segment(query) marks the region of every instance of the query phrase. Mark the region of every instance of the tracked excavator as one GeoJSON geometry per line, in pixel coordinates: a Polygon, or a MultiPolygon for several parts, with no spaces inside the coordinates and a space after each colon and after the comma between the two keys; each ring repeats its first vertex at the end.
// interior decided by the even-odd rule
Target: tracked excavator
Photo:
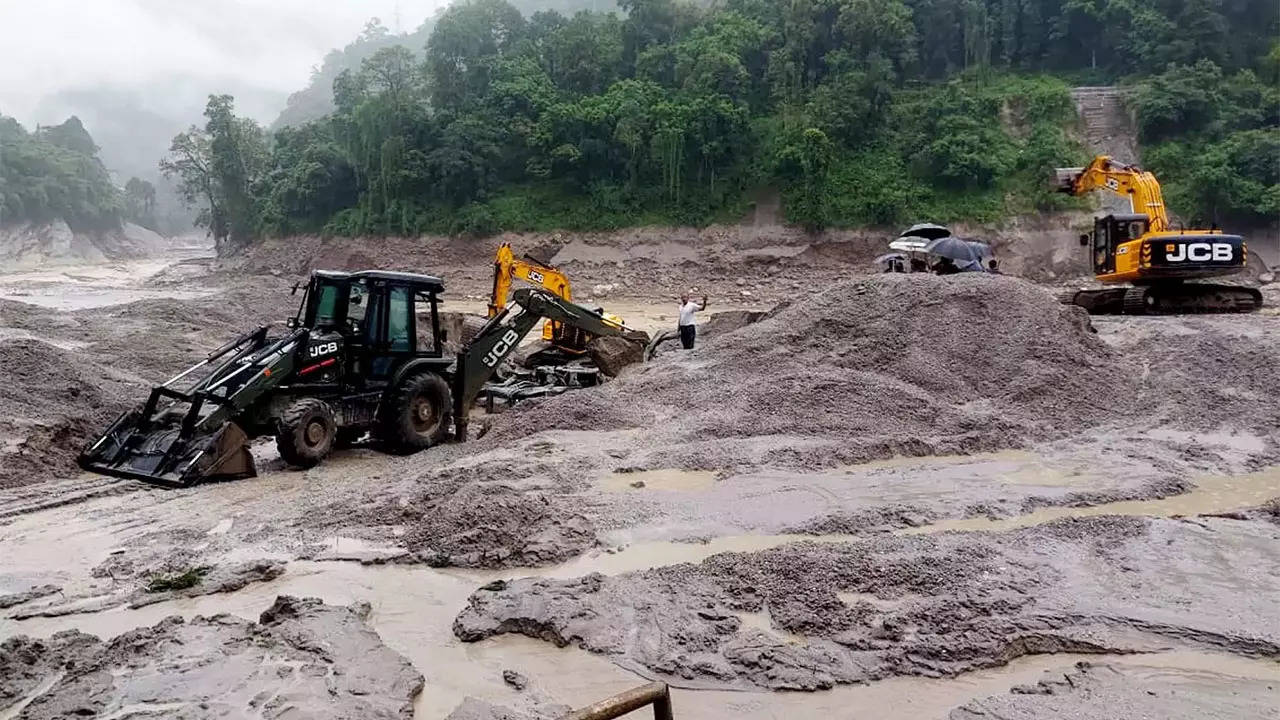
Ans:
{"type": "Polygon", "coordinates": [[[341,272],[315,271],[308,282],[297,314],[286,322],[287,333],[274,338],[266,325],[232,340],[183,373],[152,389],[144,405],[123,414],[79,455],[78,464],[87,471],[168,486],[187,486],[206,480],[250,477],[257,474],[248,442],[255,437],[274,436],[281,457],[291,466],[308,467],[318,464],[337,446],[371,434],[385,450],[410,454],[453,438],[465,441],[471,407],[497,369],[537,324],[545,319],[596,336],[625,336],[624,327],[542,289],[522,288],[514,292],[511,304],[489,319],[455,357],[445,356],[438,306],[444,283],[435,276],[384,271],[341,272]]]}
{"type": "Polygon", "coordinates": [[[1248,247],[1242,236],[1227,234],[1217,229],[1204,230],[1174,229],[1170,224],[1160,185],[1153,174],[1136,166],[1119,163],[1106,156],[1097,156],[1088,167],[1057,169],[1055,181],[1057,191],[1077,196],[1099,189],[1130,198],[1130,213],[1109,215],[1095,219],[1093,233],[1080,236],[1080,246],[1091,248],[1092,267],[1098,282],[1118,287],[1069,291],[1060,296],[1064,303],[1082,306],[1092,314],[1156,314],[1256,312],[1262,305],[1261,292],[1251,287],[1197,282],[1204,279],[1232,275],[1246,269],[1248,247]]]}
{"type": "MultiPolygon", "coordinates": [[[[549,292],[566,301],[573,302],[573,295],[570,282],[565,273],[553,266],[527,255],[523,258],[517,258],[509,243],[501,243],[495,257],[493,285],[488,308],[488,317],[493,318],[505,309],[514,281],[518,279],[549,292]]],[[[543,326],[542,339],[550,344],[550,349],[541,353],[540,361],[546,363],[562,362],[584,356],[594,336],[589,331],[548,318],[543,326]]],[[[626,325],[621,318],[597,308],[603,318],[619,326],[626,325]]]]}

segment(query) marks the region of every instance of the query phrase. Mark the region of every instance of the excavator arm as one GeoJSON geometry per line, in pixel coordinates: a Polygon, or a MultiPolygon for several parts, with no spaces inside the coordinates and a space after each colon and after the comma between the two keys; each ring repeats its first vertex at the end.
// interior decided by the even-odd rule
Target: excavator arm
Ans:
{"type": "Polygon", "coordinates": [[[457,439],[465,441],[470,407],[481,390],[498,368],[518,347],[526,335],[543,319],[580,329],[597,337],[612,336],[628,336],[629,331],[626,327],[600,314],[561,298],[544,290],[524,288],[515,291],[512,300],[518,311],[505,308],[486,323],[469,345],[458,354],[454,377],[453,399],[457,439]]]}
{"type": "Polygon", "coordinates": [[[1149,227],[1151,232],[1161,232],[1169,229],[1169,221],[1163,199],[1161,187],[1153,174],[1138,167],[1115,162],[1108,156],[1098,156],[1085,168],[1059,168],[1056,173],[1057,191],[1077,196],[1096,190],[1104,190],[1129,198],[1133,213],[1146,214],[1149,218],[1149,227]]]}

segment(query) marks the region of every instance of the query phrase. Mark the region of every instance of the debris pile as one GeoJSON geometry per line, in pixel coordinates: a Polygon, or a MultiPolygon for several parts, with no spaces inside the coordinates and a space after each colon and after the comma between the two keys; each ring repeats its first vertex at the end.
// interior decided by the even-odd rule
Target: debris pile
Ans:
{"type": "Polygon", "coordinates": [[[20,486],[42,480],[53,474],[66,475],[75,471],[74,457],[84,445],[136,399],[139,387],[121,375],[94,363],[82,354],[60,348],[36,339],[19,339],[0,342],[0,488],[20,486]]]}
{"type": "Polygon", "coordinates": [[[1018,444],[1114,419],[1124,400],[1113,396],[1105,405],[1086,401],[1097,392],[1097,378],[1119,375],[1120,357],[1092,333],[1087,316],[1033,285],[1010,277],[973,274],[957,276],[880,276],[846,280],[781,307],[756,322],[710,338],[691,353],[667,353],[659,361],[630,371],[597,392],[550,399],[538,405],[504,434],[529,434],[545,428],[586,429],[652,428],[678,442],[781,436],[840,439],[845,452],[883,454],[887,444],[899,452],[976,451],[1018,444]],[[901,446],[909,441],[921,444],[915,451],[901,446]]]}
{"type": "Polygon", "coordinates": [[[589,520],[573,511],[564,500],[536,493],[526,494],[499,487],[466,487],[441,499],[423,498],[421,511],[414,505],[403,520],[408,526],[404,542],[418,560],[437,567],[451,566],[476,568],[533,567],[558,563],[573,557],[595,545],[595,530],[589,520]]]}

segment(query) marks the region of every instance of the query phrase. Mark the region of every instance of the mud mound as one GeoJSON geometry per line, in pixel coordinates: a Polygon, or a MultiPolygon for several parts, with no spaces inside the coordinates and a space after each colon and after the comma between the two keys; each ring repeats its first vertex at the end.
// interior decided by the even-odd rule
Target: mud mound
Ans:
{"type": "Polygon", "coordinates": [[[1182,718],[1248,720],[1267,720],[1275,717],[1276,700],[1273,681],[1235,677],[1219,673],[1140,668],[1082,662],[1067,672],[1054,674],[1032,686],[1016,686],[1010,694],[973,701],[949,713],[950,720],[1040,720],[1044,718],[1071,718],[1075,720],[1110,720],[1120,717],[1174,720],[1182,718]]]}
{"type": "Polygon", "coordinates": [[[812,690],[900,675],[947,676],[1003,664],[1026,654],[1062,652],[1129,652],[1177,644],[1256,654],[1280,653],[1280,609],[1251,600],[1280,591],[1280,566],[1269,525],[1212,520],[1210,528],[1176,521],[1097,516],[1009,532],[878,538],[839,544],[799,543],[757,553],[723,553],[701,562],[608,577],[597,574],[571,580],[526,579],[491,585],[475,593],[454,624],[455,635],[468,642],[503,633],[518,633],[563,645],[576,644],[621,664],[693,685],[812,690]],[[1177,581],[1207,569],[1240,585],[1230,594],[1177,581]],[[1229,567],[1220,567],[1223,547],[1232,547],[1229,567]]]}
{"type": "Polygon", "coordinates": [[[1245,428],[1270,434],[1280,425],[1280,407],[1273,398],[1280,387],[1280,364],[1273,361],[1280,349],[1280,335],[1271,323],[1250,322],[1248,317],[1199,317],[1134,318],[1099,327],[1126,356],[1131,375],[1138,375],[1137,410],[1154,424],[1199,429],[1245,428]]]}
{"type": "Polygon", "coordinates": [[[710,339],[691,353],[671,353],[652,364],[631,370],[596,393],[577,393],[545,401],[505,432],[530,433],[543,428],[607,429],[648,426],[682,441],[781,435],[851,439],[867,447],[907,438],[921,439],[937,450],[990,449],[1066,432],[1112,419],[1115,413],[1083,400],[1096,392],[1095,376],[1115,374],[1118,356],[1094,335],[1082,310],[1061,305],[1045,291],[1014,278],[982,275],[943,277],[894,275],[844,281],[778,309],[760,321],[710,339]]]}
{"type": "Polygon", "coordinates": [[[41,480],[51,475],[64,475],[75,472],[74,458],[83,445],[128,406],[138,387],[125,378],[89,361],[82,355],[58,348],[38,340],[19,339],[0,343],[0,487],[16,487],[41,480]]]}
{"type": "Polygon", "coordinates": [[[425,502],[423,511],[405,520],[409,526],[404,543],[421,561],[434,566],[499,568],[504,567],[533,567],[564,562],[596,544],[594,528],[586,518],[573,512],[563,499],[537,494],[524,494],[500,488],[470,488],[457,491],[442,500],[425,502]]]}
{"type": "Polygon", "coordinates": [[[60,633],[45,641],[19,636],[0,645],[0,696],[7,704],[36,695],[18,717],[37,720],[78,716],[115,717],[143,713],[175,718],[240,717],[412,718],[412,700],[423,687],[423,680],[406,659],[388,648],[366,623],[369,606],[337,607],[283,596],[254,623],[227,615],[183,621],[181,617],[171,617],[154,626],[133,630],[108,642],[77,632],[60,633]]]}

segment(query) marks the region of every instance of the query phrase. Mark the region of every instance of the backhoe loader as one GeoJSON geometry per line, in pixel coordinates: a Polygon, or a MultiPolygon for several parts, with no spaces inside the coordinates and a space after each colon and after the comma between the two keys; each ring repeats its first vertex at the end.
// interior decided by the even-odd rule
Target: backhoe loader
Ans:
{"type": "MultiPolygon", "coordinates": [[[[561,270],[527,255],[517,259],[509,243],[501,243],[495,257],[493,286],[488,307],[488,315],[491,319],[505,309],[514,280],[518,279],[550,292],[566,301],[574,301],[569,279],[561,270]]],[[[551,351],[542,353],[540,361],[546,365],[581,357],[586,354],[593,335],[583,329],[569,326],[549,318],[544,324],[542,338],[551,345],[551,351]]],[[[603,317],[618,325],[625,325],[621,317],[597,310],[603,317]]]]}
{"type": "Polygon", "coordinates": [[[1257,289],[1241,286],[1187,282],[1239,273],[1246,268],[1247,244],[1241,236],[1225,234],[1218,229],[1202,230],[1172,229],[1155,175],[1136,166],[1117,163],[1107,156],[1097,156],[1087,168],[1058,168],[1055,182],[1057,191],[1078,196],[1098,189],[1129,197],[1132,212],[1096,218],[1092,234],[1080,235],[1080,246],[1091,248],[1093,270],[1098,281],[1105,284],[1126,284],[1122,287],[1068,291],[1061,298],[1064,303],[1082,306],[1092,314],[1158,314],[1252,312],[1262,307],[1262,295],[1257,289]]]}
{"type": "Polygon", "coordinates": [[[370,433],[388,451],[410,454],[447,440],[451,430],[458,441],[466,439],[470,407],[500,364],[514,351],[528,332],[544,318],[598,336],[625,336],[622,326],[541,289],[519,289],[513,295],[513,305],[492,316],[456,357],[445,357],[438,308],[444,283],[435,276],[383,271],[342,272],[314,271],[306,288],[297,314],[286,322],[287,334],[273,338],[267,325],[238,337],[209,354],[206,359],[155,388],[141,407],[123,414],[79,455],[79,466],[88,471],[169,486],[187,486],[204,480],[252,477],[256,472],[248,441],[256,437],[274,436],[279,455],[290,465],[308,468],[321,462],[335,446],[370,433]]]}

